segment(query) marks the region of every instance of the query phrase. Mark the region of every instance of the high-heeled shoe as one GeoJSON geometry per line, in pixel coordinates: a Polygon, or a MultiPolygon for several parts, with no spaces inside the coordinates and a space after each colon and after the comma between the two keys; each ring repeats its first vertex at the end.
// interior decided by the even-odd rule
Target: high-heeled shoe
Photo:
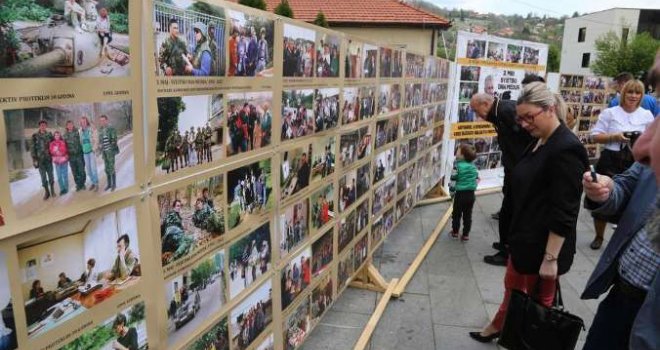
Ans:
{"type": "Polygon", "coordinates": [[[479,342],[484,343],[488,343],[495,339],[499,338],[499,337],[501,333],[500,332],[496,332],[486,336],[481,335],[481,332],[470,332],[469,335],[471,338],[479,342]]]}

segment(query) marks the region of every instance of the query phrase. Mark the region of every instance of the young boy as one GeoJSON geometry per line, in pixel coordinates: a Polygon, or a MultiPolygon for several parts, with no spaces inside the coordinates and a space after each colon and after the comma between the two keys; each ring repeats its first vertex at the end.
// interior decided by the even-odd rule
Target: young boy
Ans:
{"type": "Polygon", "coordinates": [[[476,152],[475,147],[469,144],[461,144],[457,150],[456,159],[452,173],[451,178],[450,192],[453,198],[452,226],[451,237],[458,238],[461,217],[462,215],[464,225],[463,230],[462,241],[468,241],[472,220],[472,210],[475,200],[475,192],[479,179],[478,174],[478,170],[472,162],[476,159],[476,152]]]}

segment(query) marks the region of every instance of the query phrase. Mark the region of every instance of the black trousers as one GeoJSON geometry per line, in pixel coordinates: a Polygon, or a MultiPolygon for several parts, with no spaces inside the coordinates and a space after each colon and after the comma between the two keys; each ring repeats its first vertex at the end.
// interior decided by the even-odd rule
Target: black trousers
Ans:
{"type": "Polygon", "coordinates": [[[463,218],[463,235],[468,236],[471,229],[472,221],[472,212],[476,197],[475,195],[475,191],[457,191],[455,195],[453,203],[452,222],[452,232],[459,232],[461,217],[463,218]]]}
{"type": "MultiPolygon", "coordinates": [[[[511,215],[510,210],[511,212],[510,196],[507,196],[507,192],[510,188],[510,180],[511,176],[510,172],[506,171],[505,172],[502,191],[503,193],[503,198],[500,210],[498,223],[499,243],[503,246],[508,245],[507,232],[508,234],[511,215]]],[[[502,253],[506,253],[505,249],[502,253]]]]}

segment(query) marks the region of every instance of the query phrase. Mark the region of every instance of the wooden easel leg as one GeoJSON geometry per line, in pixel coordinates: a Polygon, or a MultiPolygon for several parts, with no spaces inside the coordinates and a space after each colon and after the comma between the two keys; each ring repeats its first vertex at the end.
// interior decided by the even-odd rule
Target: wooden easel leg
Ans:
{"type": "Polygon", "coordinates": [[[349,285],[356,288],[365,289],[377,292],[384,293],[387,289],[389,285],[382,276],[370,260],[360,269],[354,278],[349,285]]]}

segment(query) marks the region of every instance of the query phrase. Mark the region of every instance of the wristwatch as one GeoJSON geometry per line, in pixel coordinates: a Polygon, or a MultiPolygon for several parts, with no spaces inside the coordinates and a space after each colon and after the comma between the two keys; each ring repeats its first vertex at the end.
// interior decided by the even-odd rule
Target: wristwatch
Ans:
{"type": "Polygon", "coordinates": [[[547,252],[544,255],[544,260],[548,261],[549,262],[557,261],[557,257],[547,252]]]}

